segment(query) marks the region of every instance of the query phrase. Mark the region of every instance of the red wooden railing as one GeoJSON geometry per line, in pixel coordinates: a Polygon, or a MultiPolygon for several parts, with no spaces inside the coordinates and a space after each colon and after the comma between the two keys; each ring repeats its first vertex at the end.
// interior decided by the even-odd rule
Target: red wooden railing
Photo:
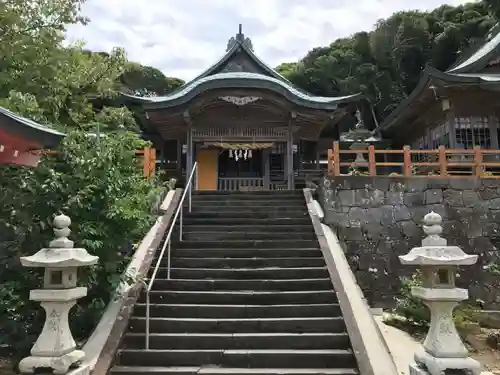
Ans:
{"type": "Polygon", "coordinates": [[[371,144],[366,150],[341,150],[338,142],[334,142],[333,148],[328,150],[328,174],[334,176],[340,176],[342,167],[346,167],[352,171],[357,170],[357,175],[379,176],[384,175],[408,177],[447,178],[500,178],[500,149],[482,149],[478,147],[471,149],[448,149],[442,146],[436,149],[425,150],[421,149],[415,150],[406,145],[401,150],[385,149],[377,149],[371,144]],[[358,154],[362,154],[367,162],[357,162],[350,160],[358,154]],[[377,155],[383,155],[384,161],[376,160],[382,158],[377,155]],[[387,169],[393,169],[390,173],[387,169]],[[384,172],[380,173],[383,168],[384,172]]]}

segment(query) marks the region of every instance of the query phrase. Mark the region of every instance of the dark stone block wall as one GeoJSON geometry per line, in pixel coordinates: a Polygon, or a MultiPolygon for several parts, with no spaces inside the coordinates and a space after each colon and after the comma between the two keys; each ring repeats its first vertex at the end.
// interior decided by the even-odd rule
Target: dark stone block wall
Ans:
{"type": "Polygon", "coordinates": [[[482,300],[487,308],[500,308],[500,278],[488,270],[489,264],[500,262],[500,255],[495,245],[500,246],[500,181],[488,180],[401,178],[356,176],[325,177],[316,192],[317,198],[325,212],[325,223],[335,230],[346,253],[347,258],[369,303],[376,307],[393,307],[399,290],[401,276],[409,276],[416,270],[411,267],[402,265],[397,256],[407,254],[412,247],[419,246],[424,236],[422,229],[422,218],[432,210],[443,216],[443,236],[448,240],[448,244],[460,246],[466,253],[480,255],[477,265],[461,268],[458,272],[457,284],[461,287],[468,288],[471,298],[482,300]]]}

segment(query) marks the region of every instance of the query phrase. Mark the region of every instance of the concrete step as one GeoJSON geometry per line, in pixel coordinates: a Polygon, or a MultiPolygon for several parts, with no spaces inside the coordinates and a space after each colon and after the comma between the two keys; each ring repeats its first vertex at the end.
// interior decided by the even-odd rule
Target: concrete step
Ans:
{"type": "Polygon", "coordinates": [[[185,249],[208,248],[229,248],[231,249],[242,248],[310,248],[319,247],[317,239],[293,240],[260,240],[256,239],[240,240],[226,240],[222,242],[219,240],[207,240],[201,241],[187,240],[179,241],[175,235],[172,245],[172,249],[185,249]]]}
{"type": "Polygon", "coordinates": [[[254,217],[243,217],[234,215],[230,215],[226,217],[221,217],[214,213],[203,217],[197,216],[187,216],[182,219],[185,226],[196,225],[216,226],[239,225],[250,227],[256,225],[265,225],[263,226],[271,225],[275,226],[282,225],[311,225],[311,221],[309,215],[302,215],[299,217],[292,218],[288,217],[279,217],[269,218],[268,216],[254,217]]]}
{"type": "Polygon", "coordinates": [[[194,199],[198,199],[202,197],[205,199],[212,197],[217,200],[222,200],[227,198],[240,199],[257,199],[264,196],[270,197],[271,199],[276,198],[276,199],[283,198],[295,198],[299,197],[304,198],[303,191],[299,189],[297,190],[279,190],[273,191],[235,191],[231,192],[225,191],[194,191],[192,196],[194,199]]]}
{"type": "MultiPolygon", "coordinates": [[[[337,302],[336,293],[331,290],[305,291],[202,291],[176,291],[152,290],[150,293],[150,303],[157,303],[190,304],[216,304],[220,305],[229,304],[239,304],[243,305],[248,304],[270,305],[275,304],[298,304],[309,303],[316,304],[333,303],[337,302]]],[[[139,298],[139,302],[146,302],[146,295],[144,291],[139,298]]]]}
{"type": "Polygon", "coordinates": [[[272,279],[254,280],[240,280],[236,279],[220,280],[211,280],[195,279],[191,280],[181,279],[155,279],[153,286],[153,290],[169,290],[192,291],[208,291],[215,290],[222,291],[226,290],[230,291],[239,290],[268,291],[282,291],[305,290],[326,290],[331,288],[332,284],[329,278],[317,278],[313,279],[299,279],[277,280],[272,279]]]}
{"type": "Polygon", "coordinates": [[[317,247],[310,248],[302,248],[298,249],[290,248],[273,248],[269,249],[261,248],[241,248],[229,249],[225,248],[197,249],[176,249],[172,251],[172,254],[177,257],[202,258],[211,258],[230,257],[234,259],[237,258],[249,258],[253,257],[264,258],[284,258],[288,257],[292,258],[303,257],[322,257],[322,251],[317,247]]]}
{"type": "Polygon", "coordinates": [[[351,350],[338,349],[318,350],[207,350],[152,350],[124,349],[118,355],[120,365],[130,366],[147,363],[151,366],[176,366],[211,365],[229,367],[261,367],[282,368],[286,367],[299,368],[311,368],[352,367],[356,366],[354,356],[351,350]]]}
{"type": "Polygon", "coordinates": [[[289,213],[297,214],[307,212],[303,206],[295,205],[286,206],[270,205],[263,205],[265,204],[259,206],[255,205],[249,206],[236,206],[238,205],[231,206],[217,205],[206,207],[198,207],[196,203],[192,205],[192,209],[191,213],[185,213],[189,215],[194,215],[198,213],[210,211],[214,212],[225,213],[235,213],[243,215],[250,215],[254,213],[275,213],[280,214],[280,216],[286,215],[289,213]]]}
{"type": "MultiPolygon", "coordinates": [[[[239,219],[243,218],[256,219],[287,219],[308,218],[310,223],[309,213],[303,209],[296,209],[288,211],[274,210],[265,209],[252,211],[239,209],[227,210],[221,210],[217,209],[209,210],[198,210],[193,208],[192,213],[183,213],[186,219],[192,218],[207,219],[221,219],[226,218],[239,219]]],[[[248,223],[248,221],[244,221],[241,223],[248,223]]]]}
{"type": "MultiPolygon", "coordinates": [[[[238,279],[242,280],[257,279],[273,279],[324,278],[329,276],[326,266],[324,267],[305,267],[283,268],[273,267],[246,269],[245,268],[231,269],[219,269],[209,268],[205,269],[185,268],[171,268],[171,279],[238,279]]],[[[161,278],[166,278],[167,274],[167,268],[160,267],[156,277],[161,278]]],[[[150,269],[150,274],[153,272],[150,269]]]]}
{"type": "Polygon", "coordinates": [[[252,375],[263,374],[358,375],[356,362],[337,299],[305,205],[302,191],[289,192],[201,192],[193,195],[193,213],[183,212],[183,241],[178,240],[178,226],[171,245],[171,279],[167,280],[167,256],[163,258],[149,300],[149,349],[146,351],[146,293],[142,292],[135,306],[112,373],[125,375],[152,374],[166,375],[173,374],[252,375]]]}
{"type": "MultiPolygon", "coordinates": [[[[221,334],[181,333],[151,334],[149,337],[149,348],[152,349],[211,349],[343,349],[349,346],[349,340],[348,333],[248,333],[237,334],[227,333],[221,334]]],[[[145,339],[146,335],[143,333],[127,333],[124,339],[124,344],[127,349],[140,349],[145,348],[145,339]]]]}
{"type": "MultiPolygon", "coordinates": [[[[189,224],[184,223],[183,228],[183,232],[200,232],[213,231],[218,232],[222,231],[229,232],[248,232],[250,231],[254,233],[288,233],[292,232],[309,233],[314,233],[314,227],[310,224],[260,224],[250,225],[246,224],[240,225],[234,224],[236,225],[202,225],[187,223],[189,224]]],[[[179,225],[176,225],[176,232],[178,229],[179,225]]]]}
{"type": "MultiPolygon", "coordinates": [[[[187,318],[219,318],[232,319],[255,318],[292,318],[321,317],[337,317],[341,316],[341,311],[338,303],[330,303],[326,304],[297,304],[275,305],[210,305],[206,304],[202,305],[198,304],[150,304],[150,317],[156,317],[187,318]]],[[[146,314],[146,308],[145,304],[139,303],[134,306],[133,316],[144,317],[146,314]]]]}
{"type": "MultiPolygon", "coordinates": [[[[175,253],[171,260],[172,267],[181,268],[251,268],[274,267],[320,267],[325,266],[325,260],[321,257],[305,257],[293,258],[289,257],[285,258],[227,258],[195,258],[177,257],[175,253]]],[[[167,265],[168,259],[164,257],[162,260],[162,265],[167,265]]]]}
{"type": "MultiPolygon", "coordinates": [[[[293,239],[302,240],[316,240],[316,236],[314,232],[287,232],[289,233],[281,232],[253,232],[251,227],[244,232],[224,231],[217,231],[213,230],[201,232],[192,231],[190,227],[186,227],[187,231],[183,231],[183,241],[215,241],[238,240],[253,240],[257,239],[262,240],[289,240],[293,239]]],[[[175,239],[178,237],[177,233],[173,235],[175,239]]]]}
{"type": "Polygon", "coordinates": [[[298,368],[294,369],[290,368],[228,368],[216,367],[208,365],[199,367],[155,367],[151,366],[147,367],[139,366],[114,366],[111,370],[111,374],[128,375],[359,375],[358,371],[353,368],[328,368],[318,369],[314,368],[308,369],[298,368]]]}
{"type": "MultiPolygon", "coordinates": [[[[295,206],[300,208],[305,209],[306,205],[304,197],[294,197],[290,199],[284,198],[273,199],[273,198],[260,197],[256,199],[239,199],[231,198],[215,200],[213,199],[205,199],[205,197],[196,197],[199,198],[192,201],[192,207],[225,207],[229,206],[238,207],[267,206],[295,206]]],[[[186,208],[187,206],[187,200],[186,202],[186,208]]]]}
{"type": "MultiPolygon", "coordinates": [[[[205,333],[280,333],[284,332],[295,333],[318,333],[325,332],[336,333],[345,332],[345,325],[342,317],[316,317],[312,318],[256,318],[234,319],[186,318],[150,318],[150,333],[186,333],[190,332],[205,333]]],[[[145,318],[141,317],[132,317],[129,321],[129,332],[134,333],[145,333],[145,318]]]]}

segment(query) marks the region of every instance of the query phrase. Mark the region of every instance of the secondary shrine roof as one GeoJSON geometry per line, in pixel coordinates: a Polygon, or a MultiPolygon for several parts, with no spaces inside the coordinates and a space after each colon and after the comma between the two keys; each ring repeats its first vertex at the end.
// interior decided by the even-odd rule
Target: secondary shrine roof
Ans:
{"type": "Polygon", "coordinates": [[[39,144],[41,148],[53,148],[57,146],[65,135],[58,131],[37,123],[36,122],[21,116],[2,107],[0,107],[0,130],[15,137],[24,139],[25,141],[39,144]]]}
{"type": "Polygon", "coordinates": [[[394,111],[388,115],[380,125],[381,131],[387,131],[391,128],[401,126],[405,123],[411,122],[420,110],[415,110],[412,106],[416,101],[421,100],[425,97],[432,94],[429,90],[433,87],[445,86],[450,84],[467,85],[483,87],[487,87],[490,85],[498,85],[500,82],[500,70],[493,67],[500,63],[500,24],[496,24],[491,30],[486,37],[483,43],[470,50],[467,54],[453,64],[451,68],[444,72],[438,70],[429,66],[425,67],[420,80],[413,92],[405,99],[401,101],[394,111]]]}

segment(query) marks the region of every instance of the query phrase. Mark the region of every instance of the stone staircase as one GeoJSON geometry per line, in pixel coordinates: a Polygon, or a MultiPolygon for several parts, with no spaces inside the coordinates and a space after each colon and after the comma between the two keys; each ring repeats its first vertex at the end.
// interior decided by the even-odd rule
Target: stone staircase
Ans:
{"type": "Polygon", "coordinates": [[[175,374],[209,374],[213,375],[246,374],[358,374],[357,365],[337,300],[307,210],[302,191],[236,193],[200,192],[194,195],[192,213],[184,216],[184,241],[172,243],[172,280],[166,280],[166,256],[163,261],[151,294],[150,349],[145,350],[145,295],[141,296],[135,308],[126,333],[111,372],[117,375],[150,374],[162,375],[175,374]]]}

